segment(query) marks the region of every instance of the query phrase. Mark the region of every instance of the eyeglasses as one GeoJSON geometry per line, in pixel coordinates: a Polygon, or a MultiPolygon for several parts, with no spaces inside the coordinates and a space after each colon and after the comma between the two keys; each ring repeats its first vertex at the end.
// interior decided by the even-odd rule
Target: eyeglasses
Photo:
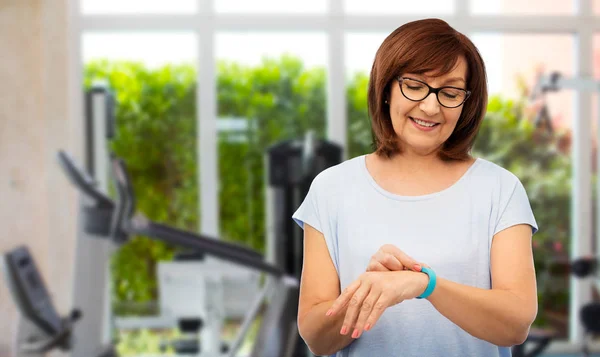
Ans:
{"type": "Polygon", "coordinates": [[[438,88],[434,88],[422,81],[405,77],[397,77],[402,94],[408,99],[412,101],[421,101],[428,97],[430,93],[435,93],[438,101],[443,107],[450,108],[455,108],[460,106],[468,99],[471,94],[470,91],[460,88],[450,86],[446,86],[438,88]]]}

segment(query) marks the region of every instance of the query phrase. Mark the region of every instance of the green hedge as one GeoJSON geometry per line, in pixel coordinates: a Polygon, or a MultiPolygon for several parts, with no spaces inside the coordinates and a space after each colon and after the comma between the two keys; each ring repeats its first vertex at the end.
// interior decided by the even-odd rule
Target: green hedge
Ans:
{"type": "MultiPolygon", "coordinates": [[[[224,239],[241,242],[260,251],[264,251],[265,221],[264,149],[277,141],[299,137],[308,129],[315,130],[319,137],[324,137],[326,130],[326,74],[324,68],[305,68],[299,59],[285,56],[278,59],[264,59],[262,64],[254,67],[228,62],[219,62],[217,72],[218,118],[236,119],[246,125],[239,132],[220,132],[218,139],[219,198],[220,202],[220,230],[224,239]]],[[[117,136],[111,148],[128,163],[138,200],[138,209],[154,220],[195,231],[199,229],[198,151],[196,118],[196,71],[192,65],[172,65],[150,70],[140,63],[98,61],[87,64],[85,71],[85,82],[88,87],[95,79],[106,79],[117,95],[117,136]]],[[[570,180],[571,170],[569,156],[557,149],[557,136],[547,137],[524,118],[523,103],[492,96],[474,151],[475,155],[489,159],[514,172],[525,185],[541,230],[534,238],[538,245],[536,264],[538,269],[551,252],[544,243],[559,241],[568,248],[569,240],[570,196],[570,180]]],[[[157,295],[155,273],[156,261],[172,259],[173,247],[141,237],[135,237],[118,251],[112,259],[113,303],[154,301],[157,295]]],[[[366,74],[357,74],[347,83],[348,139],[348,153],[350,158],[371,151],[372,138],[366,103],[368,78],[366,74]]]]}

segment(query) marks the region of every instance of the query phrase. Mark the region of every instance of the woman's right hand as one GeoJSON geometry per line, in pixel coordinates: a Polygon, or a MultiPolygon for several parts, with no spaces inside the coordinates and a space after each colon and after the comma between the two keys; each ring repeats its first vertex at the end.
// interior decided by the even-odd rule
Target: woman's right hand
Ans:
{"type": "Polygon", "coordinates": [[[410,270],[420,272],[422,266],[428,267],[428,265],[418,262],[404,253],[404,252],[395,246],[390,244],[386,244],[381,247],[371,258],[366,270],[367,272],[376,271],[382,272],[385,271],[395,271],[410,270]]]}

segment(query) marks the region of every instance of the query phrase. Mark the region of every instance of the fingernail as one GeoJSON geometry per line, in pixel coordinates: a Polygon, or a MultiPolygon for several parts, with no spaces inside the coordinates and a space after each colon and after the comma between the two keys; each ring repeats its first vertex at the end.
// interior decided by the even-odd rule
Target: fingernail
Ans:
{"type": "Polygon", "coordinates": [[[326,316],[330,316],[331,315],[333,311],[330,309],[326,312],[326,316]]]}
{"type": "Polygon", "coordinates": [[[357,330],[359,329],[355,329],[353,332],[352,336],[350,337],[354,338],[358,338],[359,331],[357,330]]]}
{"type": "Polygon", "coordinates": [[[347,327],[345,326],[344,325],[341,329],[340,334],[345,335],[346,335],[347,331],[347,327]]]}
{"type": "Polygon", "coordinates": [[[366,330],[364,331],[368,331],[370,329],[371,325],[368,323],[366,324],[364,329],[366,330]]]}
{"type": "Polygon", "coordinates": [[[414,270],[420,270],[421,268],[422,267],[418,264],[416,264],[413,266],[414,270]]]}

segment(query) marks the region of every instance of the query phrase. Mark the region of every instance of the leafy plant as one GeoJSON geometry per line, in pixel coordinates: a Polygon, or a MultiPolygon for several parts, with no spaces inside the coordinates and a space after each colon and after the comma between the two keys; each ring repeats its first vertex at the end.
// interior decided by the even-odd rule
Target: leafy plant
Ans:
{"type": "MultiPolygon", "coordinates": [[[[199,220],[198,207],[195,102],[195,70],[190,66],[167,66],[152,71],[139,63],[98,61],[88,64],[85,69],[85,86],[90,87],[95,80],[106,80],[115,93],[118,104],[116,108],[116,137],[111,144],[112,151],[126,161],[136,192],[137,208],[153,220],[192,230],[197,230],[199,220]]],[[[143,237],[134,237],[111,258],[113,299],[117,302],[145,302],[155,300],[157,293],[155,271],[156,261],[172,259],[174,249],[166,244],[143,237]]]]}

